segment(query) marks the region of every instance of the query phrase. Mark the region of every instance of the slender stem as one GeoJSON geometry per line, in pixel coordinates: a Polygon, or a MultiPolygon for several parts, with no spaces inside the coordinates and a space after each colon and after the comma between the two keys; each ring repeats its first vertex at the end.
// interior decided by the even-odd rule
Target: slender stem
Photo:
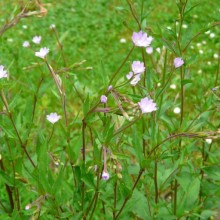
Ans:
{"type": "Polygon", "coordinates": [[[166,83],[165,84],[156,97],[155,101],[156,100],[157,100],[158,97],[162,94],[163,94],[163,92],[166,88],[171,79],[172,79],[173,71],[172,71],[169,76],[166,83]]]}
{"type": "MultiPolygon", "coordinates": [[[[131,196],[130,195],[126,197],[119,211],[115,217],[114,220],[116,220],[120,215],[129,199],[130,199],[131,196]]],[[[132,194],[137,185],[144,171],[144,169],[141,169],[139,172],[139,174],[132,188],[132,194]]]]}
{"type": "Polygon", "coordinates": [[[181,65],[180,69],[181,83],[180,81],[181,85],[181,112],[180,127],[181,127],[183,121],[184,113],[184,88],[183,81],[184,79],[183,68],[181,65]]]}
{"type": "MultiPolygon", "coordinates": [[[[184,54],[191,43],[193,41],[199,36],[205,32],[203,31],[201,31],[199,32],[193,36],[190,40],[186,45],[182,51],[184,54]]],[[[209,30],[210,29],[216,26],[220,25],[220,22],[215,22],[210,26],[209,30]]]]}
{"type": "Polygon", "coordinates": [[[11,122],[16,134],[19,141],[21,147],[25,153],[31,163],[34,168],[36,167],[29,154],[27,151],[25,146],[22,141],[19,133],[16,126],[14,121],[13,118],[12,114],[9,109],[8,106],[6,98],[4,94],[3,90],[1,90],[1,98],[4,105],[6,109],[11,122]]]}
{"type": "Polygon", "coordinates": [[[116,210],[117,196],[117,179],[115,180],[114,189],[114,201],[113,214],[113,219],[115,219],[116,214],[116,210]]]}
{"type": "Polygon", "coordinates": [[[218,68],[217,69],[215,82],[214,86],[215,88],[218,84],[218,81],[220,69],[220,49],[219,47],[218,56],[218,68]]]}
{"type": "MultiPolygon", "coordinates": [[[[143,82],[143,86],[146,87],[146,83],[147,73],[147,68],[145,54],[145,48],[141,48],[142,52],[142,59],[144,63],[145,70],[144,73],[143,82]]],[[[150,78],[150,76],[147,77],[150,78]]],[[[150,88],[147,89],[150,90],[150,88]]]]}
{"type": "Polygon", "coordinates": [[[57,33],[56,28],[52,28],[53,31],[55,35],[58,45],[60,49],[62,58],[63,58],[64,66],[67,66],[67,64],[64,53],[63,49],[63,45],[61,43],[59,39],[58,32],[57,33]]]}
{"type": "Polygon", "coordinates": [[[89,220],[92,220],[93,215],[96,208],[97,203],[99,194],[100,193],[96,192],[95,201],[95,203],[91,214],[89,220]]]}
{"type": "Polygon", "coordinates": [[[66,94],[64,91],[62,98],[63,96],[63,108],[65,119],[65,124],[67,128],[68,126],[68,120],[67,116],[66,103],[66,94]]]}
{"type": "Polygon", "coordinates": [[[42,77],[40,81],[38,84],[37,90],[36,91],[34,95],[34,101],[32,113],[32,122],[33,122],[35,115],[36,106],[37,102],[37,95],[39,91],[41,85],[44,79],[42,77]]]}
{"type": "Polygon", "coordinates": [[[139,20],[138,16],[135,9],[130,0],[127,0],[127,2],[130,8],[132,15],[134,18],[138,26],[139,30],[141,30],[141,24],[139,20]]]}
{"type": "Polygon", "coordinates": [[[51,134],[48,140],[48,146],[52,138],[54,131],[54,124],[52,128],[51,134]]]}
{"type": "Polygon", "coordinates": [[[155,202],[157,205],[158,201],[159,194],[158,191],[158,180],[157,171],[158,167],[157,169],[158,162],[155,160],[154,166],[155,164],[154,169],[154,179],[155,193],[155,202]]]}
{"type": "Polygon", "coordinates": [[[85,161],[86,155],[85,156],[86,153],[86,148],[85,144],[86,146],[85,141],[85,133],[86,123],[84,119],[82,121],[82,149],[83,161],[85,165],[85,161]]]}
{"type": "Polygon", "coordinates": [[[140,115],[139,117],[138,117],[131,122],[126,125],[125,126],[120,128],[116,131],[115,132],[113,135],[113,137],[117,135],[131,126],[137,122],[141,117],[140,115]]]}
{"type": "MultiPolygon", "coordinates": [[[[10,186],[6,184],[5,185],[8,196],[11,208],[11,210],[14,210],[14,203],[12,191],[10,186]]],[[[0,159],[0,168],[4,171],[5,171],[2,159],[0,159]]]]}
{"type": "Polygon", "coordinates": [[[175,215],[176,215],[177,207],[177,193],[178,183],[176,179],[174,181],[174,202],[173,200],[174,204],[173,208],[174,214],[175,215]]]}
{"type": "Polygon", "coordinates": [[[142,136],[143,134],[142,139],[142,148],[144,156],[145,158],[146,154],[146,142],[144,137],[145,131],[145,120],[143,117],[142,124],[142,136]]]}
{"type": "Polygon", "coordinates": [[[123,61],[116,71],[112,76],[110,80],[108,85],[111,85],[114,79],[124,65],[127,61],[131,54],[134,48],[134,44],[133,46],[123,61]]]}
{"type": "Polygon", "coordinates": [[[0,199],[0,204],[2,208],[3,208],[6,213],[8,212],[8,211],[4,205],[1,201],[0,199]]]}

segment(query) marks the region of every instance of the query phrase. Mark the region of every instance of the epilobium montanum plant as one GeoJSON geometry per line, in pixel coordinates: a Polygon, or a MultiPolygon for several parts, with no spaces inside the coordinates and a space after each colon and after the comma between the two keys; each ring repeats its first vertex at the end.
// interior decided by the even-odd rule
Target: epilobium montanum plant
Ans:
{"type": "Polygon", "coordinates": [[[220,52],[218,38],[220,34],[219,23],[218,0],[213,0],[211,4],[193,4],[194,1],[178,0],[175,8],[172,1],[160,1],[160,5],[152,1],[96,1],[67,1],[47,4],[39,1],[16,1],[0,3],[6,15],[10,13],[10,18],[0,18],[1,53],[0,64],[0,95],[1,99],[0,130],[0,219],[114,219],[219,219],[220,195],[220,156],[219,141],[220,135],[219,112],[220,88],[219,82],[220,60],[220,52]],[[16,11],[11,9],[16,5],[16,11]]]}

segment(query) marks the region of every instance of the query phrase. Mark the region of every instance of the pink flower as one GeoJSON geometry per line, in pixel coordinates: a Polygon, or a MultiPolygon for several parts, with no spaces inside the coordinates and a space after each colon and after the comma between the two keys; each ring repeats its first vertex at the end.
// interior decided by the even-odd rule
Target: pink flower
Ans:
{"type": "Polygon", "coordinates": [[[134,86],[139,82],[141,78],[140,79],[141,74],[135,74],[135,76],[133,72],[129,72],[126,76],[128,80],[129,78],[129,81],[132,77],[132,81],[131,79],[130,83],[133,87],[134,86]]]}
{"type": "Polygon", "coordinates": [[[151,36],[147,37],[147,34],[141,31],[137,32],[139,33],[133,32],[132,39],[133,42],[135,46],[142,47],[146,47],[150,45],[153,39],[151,36]]]}
{"type": "Polygon", "coordinates": [[[46,116],[47,120],[53,124],[54,124],[58,121],[60,120],[61,116],[57,115],[57,113],[50,113],[50,114],[46,116]]]}
{"type": "Polygon", "coordinates": [[[103,94],[100,98],[101,103],[107,103],[107,97],[104,95],[103,94]]]}
{"type": "Polygon", "coordinates": [[[39,52],[35,52],[35,56],[39,57],[43,59],[44,59],[49,52],[49,49],[45,47],[43,48],[41,48],[39,52]]]}
{"type": "Polygon", "coordinates": [[[107,171],[103,171],[102,176],[103,181],[104,180],[108,180],[110,176],[108,172],[107,171]]]}
{"type": "Polygon", "coordinates": [[[174,60],[174,64],[175,68],[181,67],[184,63],[183,59],[181,58],[175,58],[174,60]]]}
{"type": "Polygon", "coordinates": [[[135,74],[142,73],[145,71],[144,63],[139,61],[134,61],[132,64],[132,70],[135,74]]]}
{"type": "Polygon", "coordinates": [[[142,101],[138,102],[139,107],[140,107],[143,114],[145,113],[149,113],[157,110],[156,103],[154,103],[152,99],[150,99],[147,97],[144,98],[140,100],[142,101]]]}
{"type": "Polygon", "coordinates": [[[7,72],[8,71],[4,70],[4,66],[2,65],[0,65],[0,78],[6,78],[7,76],[7,72]]]}
{"type": "Polygon", "coordinates": [[[152,54],[153,50],[153,48],[151,46],[146,48],[146,53],[148,54],[152,54]]]}
{"type": "Polygon", "coordinates": [[[34,42],[32,43],[39,44],[40,44],[42,38],[40,37],[42,36],[34,36],[32,40],[34,42]]]}

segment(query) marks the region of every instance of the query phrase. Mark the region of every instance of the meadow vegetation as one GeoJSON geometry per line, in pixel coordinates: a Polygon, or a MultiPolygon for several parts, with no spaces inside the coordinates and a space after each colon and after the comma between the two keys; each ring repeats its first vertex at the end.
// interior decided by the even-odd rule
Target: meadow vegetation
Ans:
{"type": "Polygon", "coordinates": [[[0,4],[0,160],[0,219],[46,219],[114,219],[159,219],[219,219],[220,213],[220,78],[220,10],[219,1],[175,0],[164,1],[160,0],[67,0],[41,0],[13,0],[9,1],[3,0],[0,4]]]}

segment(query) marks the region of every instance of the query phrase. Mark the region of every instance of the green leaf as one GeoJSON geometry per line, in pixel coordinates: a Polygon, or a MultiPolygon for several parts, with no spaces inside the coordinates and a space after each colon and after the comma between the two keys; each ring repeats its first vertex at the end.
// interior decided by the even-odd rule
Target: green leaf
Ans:
{"type": "Polygon", "coordinates": [[[193,81],[188,79],[184,79],[186,80],[182,80],[181,82],[183,86],[190,83],[193,83],[193,81]]]}
{"type": "Polygon", "coordinates": [[[1,170],[0,171],[0,179],[6,184],[13,187],[14,186],[13,182],[14,184],[13,178],[11,177],[1,170]]]}
{"type": "Polygon", "coordinates": [[[83,108],[84,116],[88,113],[90,106],[90,102],[89,93],[84,103],[83,104],[83,108]]]}

